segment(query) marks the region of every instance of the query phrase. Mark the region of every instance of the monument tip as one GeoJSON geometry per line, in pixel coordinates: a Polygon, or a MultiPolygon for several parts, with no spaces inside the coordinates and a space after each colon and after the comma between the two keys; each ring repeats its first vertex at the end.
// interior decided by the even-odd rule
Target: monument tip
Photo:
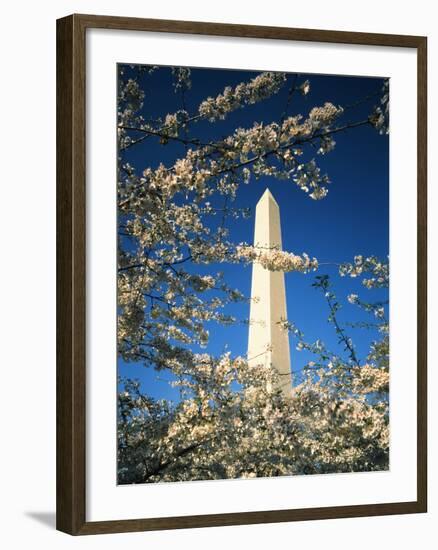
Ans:
{"type": "Polygon", "coordinates": [[[267,187],[265,191],[259,200],[258,204],[259,204],[263,201],[271,199],[278,207],[278,204],[268,187],[267,187]]]}

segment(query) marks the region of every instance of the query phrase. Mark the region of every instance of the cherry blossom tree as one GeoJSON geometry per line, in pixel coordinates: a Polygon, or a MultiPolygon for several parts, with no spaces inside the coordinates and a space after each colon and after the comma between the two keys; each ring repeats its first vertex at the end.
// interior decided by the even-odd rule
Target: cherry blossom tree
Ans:
{"type": "MultiPolygon", "coordinates": [[[[244,223],[250,213],[233,205],[240,187],[264,176],[286,181],[314,201],[324,200],[329,190],[330,179],[318,166],[318,157],[334,152],[336,134],[369,125],[382,134],[388,131],[388,84],[381,90],[374,109],[365,119],[345,122],[345,109],[329,102],[313,106],[307,114],[289,114],[296,94],[309,95],[311,83],[297,76],[267,71],[200,102],[194,113],[187,110],[186,98],[192,87],[190,68],[172,68],[173,86],[182,108],[154,119],[144,117],[145,89],[140,82],[161,68],[120,66],[118,89],[118,352],[121,360],[170,374],[170,384],[179,388],[181,397],[177,402],[149,397],[136,380],[121,377],[118,399],[118,483],[132,483],[379,470],[388,468],[389,444],[389,353],[386,302],[369,302],[353,293],[347,300],[371,316],[362,328],[374,328],[379,335],[364,358],[358,357],[354,344],[336,315],[340,307],[330,277],[318,274],[318,260],[306,254],[263,248],[230,239],[227,223],[244,223]],[[238,321],[228,313],[229,303],[249,302],[249,298],[223,278],[217,266],[224,263],[248,265],[257,261],[266,269],[301,273],[306,277],[317,275],[314,285],[327,303],[330,321],[345,353],[341,354],[328,350],[322,341],[308,342],[292,320],[285,319],[281,324],[296,340],[297,349],[311,353],[315,360],[309,361],[287,399],[278,388],[278,374],[274,366],[248,364],[247,357],[235,357],[230,351],[219,356],[194,350],[207,347],[210,335],[207,328],[212,322],[227,325],[238,321]],[[285,86],[288,90],[286,109],[278,121],[266,124],[256,121],[227,135],[204,140],[195,136],[198,124],[214,125],[237,111],[275,96],[285,86]],[[148,140],[156,140],[164,150],[178,143],[182,152],[172,161],[152,166],[135,166],[126,161],[126,152],[148,140]]],[[[339,266],[339,277],[356,277],[363,282],[364,290],[389,286],[388,261],[359,255],[339,266]]]]}

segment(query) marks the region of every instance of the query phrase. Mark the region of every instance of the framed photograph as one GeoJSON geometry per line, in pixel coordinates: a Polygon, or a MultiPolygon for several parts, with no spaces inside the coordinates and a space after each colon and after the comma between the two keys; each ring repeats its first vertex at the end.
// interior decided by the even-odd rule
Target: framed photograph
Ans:
{"type": "Polygon", "coordinates": [[[427,98],[425,37],[82,15],[72,15],[57,21],[57,529],[73,535],[426,512],[427,505],[426,382],[426,234],[427,98]]]}

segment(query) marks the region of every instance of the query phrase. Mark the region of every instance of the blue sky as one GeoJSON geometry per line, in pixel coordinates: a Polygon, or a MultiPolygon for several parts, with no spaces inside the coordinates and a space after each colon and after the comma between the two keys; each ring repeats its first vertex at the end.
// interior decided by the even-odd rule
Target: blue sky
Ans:
{"type": "MultiPolygon", "coordinates": [[[[268,186],[280,206],[283,249],[297,253],[306,252],[323,264],[351,261],[356,254],[374,255],[385,259],[389,252],[389,138],[366,125],[335,135],[336,149],[323,157],[310,148],[306,150],[304,160],[315,157],[323,172],[327,172],[331,180],[327,197],[319,201],[312,200],[291,181],[280,181],[266,176],[239,188],[235,206],[250,208],[252,213],[249,219],[229,223],[230,235],[236,241],[253,242],[255,205],[268,186]]],[[[364,320],[370,318],[345,300],[347,295],[354,292],[366,301],[387,300],[387,290],[367,290],[355,279],[338,277],[336,266],[322,265],[317,273],[309,274],[289,273],[285,274],[288,316],[304,333],[307,341],[323,340],[332,351],[341,352],[332,326],[327,322],[328,308],[323,296],[311,286],[316,275],[330,274],[334,290],[343,306],[338,315],[340,322],[364,320]]],[[[307,97],[294,93],[288,113],[306,115],[313,106],[322,105],[327,101],[346,107],[370,95],[378,93],[384,83],[380,78],[300,74],[296,82],[310,81],[311,89],[307,97]]],[[[282,90],[270,99],[234,112],[226,120],[212,124],[207,121],[192,125],[189,137],[203,140],[222,137],[231,133],[237,127],[251,127],[254,121],[268,123],[280,118],[285,108],[289,87],[295,77],[292,73],[282,90]]],[[[208,96],[216,96],[227,85],[233,86],[256,76],[257,72],[213,69],[192,69],[192,89],[185,94],[185,104],[189,113],[195,113],[200,102],[208,96]]],[[[142,115],[147,119],[162,116],[181,108],[181,96],[173,91],[171,69],[164,67],[139,79],[146,94],[142,115]]],[[[161,162],[171,166],[175,159],[184,155],[184,146],[177,144],[160,145],[154,137],[125,151],[123,158],[140,172],[147,166],[155,167],[161,162]]],[[[248,326],[240,322],[230,327],[210,326],[211,341],[205,351],[218,355],[227,348],[234,355],[246,354],[248,326]]],[[[178,393],[167,385],[165,374],[153,372],[139,365],[119,362],[119,374],[139,379],[145,392],[157,398],[178,399],[178,393]]],[[[251,267],[221,265],[219,269],[225,272],[227,282],[250,296],[251,267]]],[[[376,332],[350,328],[348,332],[353,339],[360,357],[364,357],[371,341],[377,337],[376,332]]],[[[375,97],[345,111],[343,122],[364,120],[379,99],[375,97]]],[[[299,371],[310,358],[309,354],[295,350],[296,341],[291,337],[291,362],[293,371],[299,371]]],[[[228,311],[243,320],[249,317],[249,304],[232,305],[228,311]]],[[[214,266],[202,272],[218,270],[214,266]]]]}

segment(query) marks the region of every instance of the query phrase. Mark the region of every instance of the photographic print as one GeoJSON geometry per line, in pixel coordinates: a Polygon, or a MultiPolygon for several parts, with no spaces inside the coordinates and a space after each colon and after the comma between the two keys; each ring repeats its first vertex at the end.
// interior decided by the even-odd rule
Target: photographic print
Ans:
{"type": "Polygon", "coordinates": [[[117,135],[118,301],[117,484],[131,484],[346,473],[389,470],[389,80],[383,78],[220,69],[118,64],[117,135]]]}

